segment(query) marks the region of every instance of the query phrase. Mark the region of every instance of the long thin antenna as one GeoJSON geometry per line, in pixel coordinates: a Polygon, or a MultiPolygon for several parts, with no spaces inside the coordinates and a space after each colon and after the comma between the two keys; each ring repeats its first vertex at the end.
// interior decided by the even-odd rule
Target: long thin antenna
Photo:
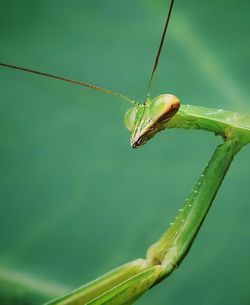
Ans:
{"type": "Polygon", "coordinates": [[[18,66],[2,63],[0,63],[0,67],[1,66],[18,70],[43,76],[71,83],[77,85],[82,86],[109,94],[115,96],[133,104],[138,104],[137,102],[133,100],[126,96],[114,91],[97,86],[84,82],[74,80],[59,76],[30,69],[18,66]]]}
{"type": "Polygon", "coordinates": [[[150,78],[147,91],[147,98],[150,98],[150,91],[153,79],[154,79],[155,73],[157,69],[159,59],[162,49],[163,45],[167,30],[171,14],[174,2],[174,0],[171,0],[171,2],[168,13],[166,21],[161,38],[160,44],[158,49],[154,64],[152,72],[150,78]]]}

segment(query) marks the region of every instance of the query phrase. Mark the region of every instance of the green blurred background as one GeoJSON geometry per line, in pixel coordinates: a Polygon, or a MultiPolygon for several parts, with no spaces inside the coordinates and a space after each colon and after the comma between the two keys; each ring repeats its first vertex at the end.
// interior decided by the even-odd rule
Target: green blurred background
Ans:
{"type": "MultiPolygon", "coordinates": [[[[220,139],[206,132],[174,130],[163,132],[141,149],[131,150],[129,143],[129,133],[124,129],[123,116],[129,105],[111,96],[61,82],[2,68],[0,72],[1,106],[0,115],[0,186],[1,211],[0,216],[0,277],[7,279],[0,282],[1,304],[25,304],[29,297],[14,283],[21,283],[34,291],[41,289],[44,295],[32,304],[39,304],[48,299],[78,286],[126,262],[145,255],[146,250],[168,226],[183,203],[220,139]]],[[[169,2],[164,0],[115,1],[79,0],[74,1],[54,0],[0,0],[0,21],[1,61],[24,66],[85,81],[115,90],[141,101],[145,98],[146,88],[158,45],[169,2]]],[[[175,93],[185,103],[249,112],[250,77],[249,0],[234,1],[222,0],[218,2],[188,0],[176,0],[168,34],[152,94],[175,93]]],[[[246,147],[236,158],[189,255],[172,276],[145,295],[138,303],[146,305],[250,304],[249,282],[250,260],[249,229],[250,209],[248,192],[249,182],[249,160],[250,147],[246,147]]]]}

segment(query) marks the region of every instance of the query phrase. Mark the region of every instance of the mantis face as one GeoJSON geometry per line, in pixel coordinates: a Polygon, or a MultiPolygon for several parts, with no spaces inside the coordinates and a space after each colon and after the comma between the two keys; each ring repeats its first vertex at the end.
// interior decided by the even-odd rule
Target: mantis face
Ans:
{"type": "Polygon", "coordinates": [[[147,100],[145,104],[141,104],[129,109],[125,115],[125,125],[128,130],[132,132],[131,139],[131,145],[134,149],[143,145],[159,131],[164,128],[164,124],[172,118],[177,112],[180,106],[180,102],[178,98],[171,94],[165,94],[159,96],[152,100],[147,100]]]}

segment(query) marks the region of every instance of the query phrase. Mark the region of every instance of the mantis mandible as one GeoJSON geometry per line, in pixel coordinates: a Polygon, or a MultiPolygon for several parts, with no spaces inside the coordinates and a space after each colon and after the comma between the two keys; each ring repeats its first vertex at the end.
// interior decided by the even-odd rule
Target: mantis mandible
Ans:
{"type": "Polygon", "coordinates": [[[164,94],[152,99],[150,95],[151,84],[154,77],[174,2],[171,0],[170,9],[164,29],[159,49],[148,87],[148,94],[144,103],[140,104],[125,96],[115,92],[92,85],[24,68],[6,64],[1,64],[1,66],[17,69],[58,79],[111,94],[130,102],[135,105],[125,114],[125,125],[131,133],[131,147],[137,148],[143,145],[157,133],[162,130],[172,128],[201,129],[215,133],[223,138],[223,144],[218,146],[183,208],[178,215],[176,220],[166,232],[148,251],[146,259],[139,259],[125,265],[113,271],[99,279],[77,290],[50,303],[51,304],[131,304],[148,289],[169,275],[178,265],[187,253],[201,225],[228,169],[234,157],[242,147],[250,142],[250,119],[249,115],[189,105],[182,105],[177,97],[171,94],[164,94]]]}

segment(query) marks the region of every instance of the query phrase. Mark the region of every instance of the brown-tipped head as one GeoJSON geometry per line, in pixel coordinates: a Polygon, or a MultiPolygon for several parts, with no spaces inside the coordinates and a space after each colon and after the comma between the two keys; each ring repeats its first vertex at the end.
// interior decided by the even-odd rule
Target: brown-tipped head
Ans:
{"type": "Polygon", "coordinates": [[[132,131],[131,141],[131,145],[133,148],[137,148],[143,145],[159,131],[164,128],[164,124],[172,118],[176,114],[179,109],[180,105],[180,101],[175,95],[169,94],[164,94],[159,96],[152,100],[148,100],[140,109],[140,111],[137,111],[135,125],[134,123],[134,128],[132,131]]]}

